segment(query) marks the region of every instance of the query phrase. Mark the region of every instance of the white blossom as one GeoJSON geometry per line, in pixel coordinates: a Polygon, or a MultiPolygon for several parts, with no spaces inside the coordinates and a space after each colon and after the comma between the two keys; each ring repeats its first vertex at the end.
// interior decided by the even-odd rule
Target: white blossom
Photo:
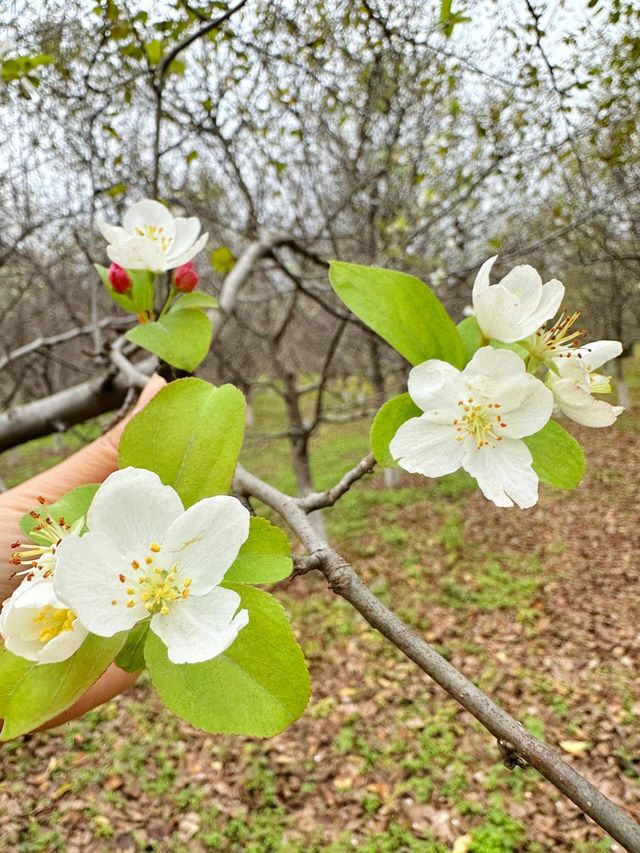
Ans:
{"type": "Polygon", "coordinates": [[[431,477],[439,477],[453,472],[461,467],[474,477],[485,496],[499,506],[509,507],[515,503],[523,509],[537,503],[538,478],[532,468],[532,457],[522,438],[538,432],[550,418],[553,406],[553,396],[543,383],[527,372],[523,361],[512,351],[482,347],[462,372],[442,360],[430,360],[411,369],[408,382],[409,395],[424,414],[407,421],[400,427],[389,445],[391,454],[405,470],[431,477]]]}
{"type": "Polygon", "coordinates": [[[204,247],[208,238],[208,233],[198,237],[200,230],[200,221],[196,218],[174,218],[167,208],[158,202],[147,199],[134,204],[124,216],[123,227],[114,226],[102,221],[97,224],[108,243],[107,254],[112,261],[124,268],[133,270],[142,269],[157,272],[174,269],[193,259],[204,247]]]}
{"type": "Polygon", "coordinates": [[[4,603],[0,615],[0,631],[6,648],[15,655],[43,664],[60,662],[70,657],[78,650],[88,633],[73,611],[56,596],[52,579],[27,577],[4,603]]]}
{"type": "Polygon", "coordinates": [[[7,649],[15,654],[40,663],[54,663],[67,659],[78,649],[88,633],[78,620],[75,613],[57,598],[53,585],[53,579],[57,565],[57,551],[60,543],[65,537],[79,533],[84,525],[83,517],[71,524],[66,523],[64,517],[53,518],[32,510],[31,515],[35,523],[31,534],[40,538],[40,542],[14,543],[10,564],[19,567],[14,574],[22,577],[22,581],[11,597],[4,601],[0,618],[0,631],[7,649]]]}
{"type": "Polygon", "coordinates": [[[556,407],[568,417],[581,425],[592,427],[601,427],[610,426],[623,411],[623,407],[612,405],[603,400],[596,399],[591,395],[611,393],[610,377],[597,373],[596,369],[621,354],[623,346],[619,341],[601,340],[576,349],[556,359],[547,376],[547,383],[552,391],[556,407]]]}
{"type": "Polygon", "coordinates": [[[240,597],[236,592],[219,586],[249,533],[249,513],[236,498],[220,496],[203,499],[185,510],[177,493],[162,483],[156,474],[142,469],[128,468],[110,475],[98,489],[87,515],[87,534],[65,538],[60,546],[54,582],[56,592],[78,615],[85,626],[94,634],[107,637],[132,628],[141,621],[150,617],[150,628],[166,644],[170,660],[175,663],[195,663],[211,659],[227,649],[248,621],[247,610],[238,611],[240,597]]]}
{"type": "Polygon", "coordinates": [[[543,285],[541,278],[534,268],[527,265],[515,266],[498,284],[490,285],[489,275],[497,256],[493,256],[483,264],[476,277],[472,292],[473,306],[479,327],[486,338],[508,343],[519,341],[532,335],[549,319],[556,314],[564,296],[564,287],[560,281],[553,279],[543,285]]]}

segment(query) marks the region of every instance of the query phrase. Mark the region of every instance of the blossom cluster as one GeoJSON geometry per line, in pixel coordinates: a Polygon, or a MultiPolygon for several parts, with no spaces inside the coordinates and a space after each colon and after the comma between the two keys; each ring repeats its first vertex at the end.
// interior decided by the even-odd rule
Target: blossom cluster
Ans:
{"type": "Polygon", "coordinates": [[[115,226],[103,221],[97,223],[107,243],[107,254],[112,263],[108,271],[108,279],[113,291],[121,295],[130,293],[133,282],[129,271],[143,270],[155,274],[172,270],[171,282],[176,291],[191,292],[200,281],[192,259],[204,248],[209,234],[200,235],[200,221],[195,217],[174,217],[166,207],[157,201],[146,199],[133,205],[125,214],[122,226],[115,226]]]}
{"type": "Polygon", "coordinates": [[[21,584],[4,604],[0,616],[0,632],[9,651],[40,664],[61,662],[75,653],[89,633],[108,638],[144,622],[166,645],[169,659],[176,664],[195,663],[211,659],[225,651],[248,622],[247,610],[238,610],[241,598],[236,591],[219,586],[249,534],[249,513],[237,499],[223,495],[204,499],[185,510],[177,491],[163,484],[157,475],[144,469],[126,468],[109,476],[97,491],[85,518],[71,525],[34,513],[35,529],[44,544],[15,545],[12,562],[20,567],[21,584]]]}
{"type": "Polygon", "coordinates": [[[475,317],[483,343],[462,372],[443,361],[432,359],[411,369],[408,381],[409,396],[424,413],[401,424],[390,444],[390,453],[403,469],[430,477],[442,476],[462,468],[474,477],[485,496],[498,506],[532,507],[538,500],[538,478],[533,469],[531,454],[523,439],[541,430],[556,410],[585,427],[609,427],[624,410],[592,395],[611,392],[610,378],[597,372],[605,363],[622,354],[621,342],[607,340],[580,345],[584,331],[573,329],[579,314],[561,314],[554,323],[547,323],[558,314],[566,289],[555,279],[543,284],[538,272],[528,265],[516,266],[498,283],[491,286],[489,275],[496,258],[485,261],[475,280],[472,297],[475,317]]]}

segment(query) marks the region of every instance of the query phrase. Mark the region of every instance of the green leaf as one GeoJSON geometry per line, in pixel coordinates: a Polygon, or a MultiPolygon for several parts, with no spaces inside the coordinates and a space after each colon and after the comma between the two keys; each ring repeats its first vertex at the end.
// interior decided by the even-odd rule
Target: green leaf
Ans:
{"type": "Polygon", "coordinates": [[[225,245],[214,250],[210,256],[210,261],[212,266],[215,271],[225,274],[231,271],[235,265],[236,259],[230,248],[225,245]]]}
{"type": "Polygon", "coordinates": [[[17,658],[5,649],[0,650],[0,708],[4,719],[4,726],[0,735],[0,740],[9,740],[32,730],[72,705],[106,670],[118,653],[127,635],[121,632],[110,639],[89,635],[75,654],[62,663],[38,665],[34,662],[17,658]]]}
{"type": "Polygon", "coordinates": [[[533,457],[533,468],[535,472],[542,481],[557,488],[570,489],[574,488],[580,483],[585,471],[585,456],[580,444],[556,421],[550,420],[539,432],[531,436],[523,438],[533,457]]]}
{"type": "Polygon", "coordinates": [[[458,323],[457,328],[464,347],[466,358],[466,362],[470,361],[477,350],[483,346],[484,339],[475,316],[470,316],[458,323]]]}
{"type": "Polygon", "coordinates": [[[386,467],[396,467],[397,463],[392,457],[389,451],[389,445],[401,425],[411,418],[422,415],[422,411],[413,401],[407,392],[386,401],[376,415],[370,431],[370,443],[373,454],[377,462],[386,467]]]}
{"type": "Polygon", "coordinates": [[[172,314],[186,308],[210,309],[218,307],[218,300],[214,297],[208,294],[198,291],[183,294],[174,304],[168,313],[172,314]]]}
{"type": "Polygon", "coordinates": [[[0,647],[0,719],[4,718],[6,708],[15,690],[28,671],[33,668],[33,662],[15,655],[10,652],[3,647],[0,647]]]}
{"type": "MultiPolygon", "coordinates": [[[[85,515],[98,488],[98,484],[88,484],[73,489],[53,504],[45,504],[33,509],[43,518],[49,517],[58,522],[63,517],[64,523],[70,525],[85,515]]],[[[34,517],[29,513],[25,513],[20,522],[20,529],[34,542],[40,544],[51,544],[49,540],[33,530],[39,523],[40,519],[34,517]]]]}
{"type": "Polygon", "coordinates": [[[263,517],[251,517],[249,536],[243,545],[235,561],[225,575],[225,582],[248,583],[252,584],[271,583],[284,579],[290,575],[292,568],[292,560],[290,554],[290,544],[284,532],[263,517]]]}
{"type": "Polygon", "coordinates": [[[331,261],[329,277],[334,290],[345,305],[368,326],[386,341],[412,364],[418,364],[432,358],[442,359],[460,368],[465,364],[464,348],[456,327],[442,304],[428,286],[413,276],[396,271],[341,262],[331,261]]]}
{"type": "Polygon", "coordinates": [[[178,493],[186,507],[205,497],[228,492],[233,477],[244,435],[246,405],[242,393],[232,385],[225,385],[218,388],[200,379],[189,378],[175,381],[161,390],[127,425],[122,436],[119,449],[120,467],[132,466],[145,468],[155,472],[165,484],[172,486],[178,493]]]}
{"type": "Polygon", "coordinates": [[[276,599],[265,592],[249,586],[229,585],[242,596],[242,606],[249,611],[249,624],[241,630],[233,644],[221,655],[205,663],[176,665],[169,661],[165,645],[150,631],[145,648],[145,655],[151,680],[160,697],[171,710],[193,725],[208,732],[267,737],[280,733],[305,711],[310,693],[309,676],[303,654],[295,639],[284,610],[276,599]]]}
{"type": "Polygon", "coordinates": [[[146,668],[146,664],[144,656],[144,648],[149,628],[149,621],[144,621],[135,626],[130,632],[124,645],[115,660],[116,665],[127,672],[133,673],[140,672],[146,668]]]}
{"type": "Polygon", "coordinates": [[[208,354],[212,336],[212,325],[208,317],[200,310],[184,308],[186,309],[169,313],[156,322],[144,323],[129,330],[124,337],[149,351],[173,366],[186,371],[193,372],[208,354]]]}
{"type": "Polygon", "coordinates": [[[145,44],[145,52],[151,65],[157,65],[160,61],[164,52],[163,46],[161,41],[155,39],[145,44]]]}

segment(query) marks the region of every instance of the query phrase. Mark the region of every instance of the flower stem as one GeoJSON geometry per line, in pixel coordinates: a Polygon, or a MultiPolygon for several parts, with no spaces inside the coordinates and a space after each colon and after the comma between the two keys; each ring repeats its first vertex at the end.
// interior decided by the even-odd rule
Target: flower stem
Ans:
{"type": "Polygon", "coordinates": [[[176,288],[172,286],[169,293],[166,301],[158,317],[158,320],[164,316],[168,310],[177,292],[178,292],[176,288]]]}

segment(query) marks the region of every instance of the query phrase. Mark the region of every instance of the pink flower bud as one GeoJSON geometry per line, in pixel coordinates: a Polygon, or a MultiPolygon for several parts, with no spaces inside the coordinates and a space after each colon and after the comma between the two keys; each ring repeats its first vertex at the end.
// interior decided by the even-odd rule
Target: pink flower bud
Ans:
{"type": "Polygon", "coordinates": [[[116,263],[112,263],[109,268],[108,273],[108,279],[114,291],[120,294],[126,293],[131,287],[131,279],[127,271],[116,263]]]}
{"type": "Polygon", "coordinates": [[[199,276],[191,260],[174,270],[173,277],[174,286],[179,290],[185,292],[190,292],[196,287],[199,281],[199,276]]]}

